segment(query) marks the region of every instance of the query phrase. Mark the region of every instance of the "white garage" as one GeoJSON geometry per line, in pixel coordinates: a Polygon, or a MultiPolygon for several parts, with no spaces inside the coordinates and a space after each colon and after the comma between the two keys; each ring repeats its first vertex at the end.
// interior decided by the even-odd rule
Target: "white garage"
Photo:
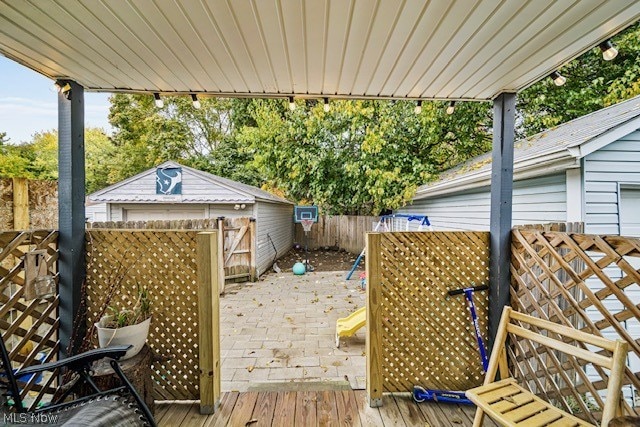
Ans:
{"type": "Polygon", "coordinates": [[[89,223],[93,219],[105,221],[136,221],[231,218],[251,217],[255,219],[256,272],[259,276],[270,267],[273,261],[287,252],[293,245],[293,203],[261,189],[188,167],[170,161],[89,195],[87,204],[91,206],[91,212],[100,212],[100,215],[88,216],[89,223]]]}

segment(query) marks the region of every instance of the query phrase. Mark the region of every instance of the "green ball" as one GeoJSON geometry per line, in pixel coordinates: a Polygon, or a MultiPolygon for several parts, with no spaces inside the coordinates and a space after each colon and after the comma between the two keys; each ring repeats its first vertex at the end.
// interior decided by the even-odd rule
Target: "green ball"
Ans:
{"type": "Polygon", "coordinates": [[[294,275],[304,275],[306,271],[306,268],[304,264],[300,262],[298,262],[294,264],[292,270],[294,275]]]}

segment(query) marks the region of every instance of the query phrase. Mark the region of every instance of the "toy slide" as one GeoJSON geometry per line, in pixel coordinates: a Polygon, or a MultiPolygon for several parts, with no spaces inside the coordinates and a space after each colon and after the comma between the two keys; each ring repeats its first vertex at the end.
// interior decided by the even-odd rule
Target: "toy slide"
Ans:
{"type": "Polygon", "coordinates": [[[340,337],[349,337],[354,335],[356,331],[363,327],[366,323],[366,306],[359,309],[352,313],[347,317],[338,319],[336,323],[336,347],[339,347],[340,343],[340,337]]]}

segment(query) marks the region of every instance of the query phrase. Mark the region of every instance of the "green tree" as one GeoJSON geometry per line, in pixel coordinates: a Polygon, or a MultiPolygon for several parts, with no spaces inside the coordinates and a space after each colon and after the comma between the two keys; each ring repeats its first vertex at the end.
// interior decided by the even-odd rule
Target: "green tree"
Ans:
{"type": "Polygon", "coordinates": [[[290,112],[281,100],[254,100],[248,109],[255,122],[255,126],[246,125],[240,129],[237,136],[242,146],[253,155],[253,164],[267,182],[267,187],[283,189],[288,198],[298,201],[309,201],[319,205],[326,214],[376,214],[386,208],[396,208],[407,202],[414,193],[417,186],[426,182],[442,169],[485,151],[490,147],[486,123],[490,107],[485,103],[472,103],[462,106],[463,114],[450,116],[446,115],[442,103],[427,103],[420,115],[413,114],[414,102],[356,101],[332,101],[330,112],[324,112],[322,104],[313,101],[299,102],[295,111],[290,112]]]}
{"type": "Polygon", "coordinates": [[[117,148],[116,161],[109,178],[115,181],[124,179],[167,160],[177,161],[187,165],[201,168],[211,164],[212,154],[220,144],[227,144],[226,139],[229,135],[232,122],[230,118],[232,101],[228,99],[216,98],[200,98],[201,108],[195,110],[189,97],[163,97],[164,106],[160,109],[155,106],[153,96],[117,94],[111,97],[111,106],[109,116],[110,123],[115,129],[112,141],[117,148]]]}
{"type": "MultiPolygon", "coordinates": [[[[2,144],[2,150],[0,154],[0,177],[22,177],[34,179],[57,180],[58,176],[58,135],[56,130],[35,133],[31,142],[13,146],[2,144]]],[[[113,166],[113,159],[115,148],[101,128],[86,128],[85,133],[85,151],[86,187],[88,193],[95,191],[111,183],[108,179],[109,171],[113,166]]]]}
{"type": "Polygon", "coordinates": [[[527,136],[540,132],[597,110],[640,94],[640,22],[622,32],[612,40],[619,50],[618,56],[611,61],[604,61],[599,48],[593,49],[562,67],[559,72],[568,79],[563,86],[556,86],[550,78],[546,78],[518,94],[518,111],[522,120],[518,132],[520,136],[527,136]]]}

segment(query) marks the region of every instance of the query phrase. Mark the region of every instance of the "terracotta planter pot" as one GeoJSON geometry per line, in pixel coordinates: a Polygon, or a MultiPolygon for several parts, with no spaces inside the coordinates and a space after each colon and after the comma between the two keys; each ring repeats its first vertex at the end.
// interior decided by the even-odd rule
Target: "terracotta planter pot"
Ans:
{"type": "Polygon", "coordinates": [[[120,360],[126,360],[138,354],[144,345],[148,335],[151,319],[149,318],[142,322],[137,324],[120,328],[105,328],[101,326],[110,320],[111,316],[104,316],[99,322],[95,323],[98,335],[99,346],[102,348],[109,346],[120,345],[134,345],[120,360]]]}

